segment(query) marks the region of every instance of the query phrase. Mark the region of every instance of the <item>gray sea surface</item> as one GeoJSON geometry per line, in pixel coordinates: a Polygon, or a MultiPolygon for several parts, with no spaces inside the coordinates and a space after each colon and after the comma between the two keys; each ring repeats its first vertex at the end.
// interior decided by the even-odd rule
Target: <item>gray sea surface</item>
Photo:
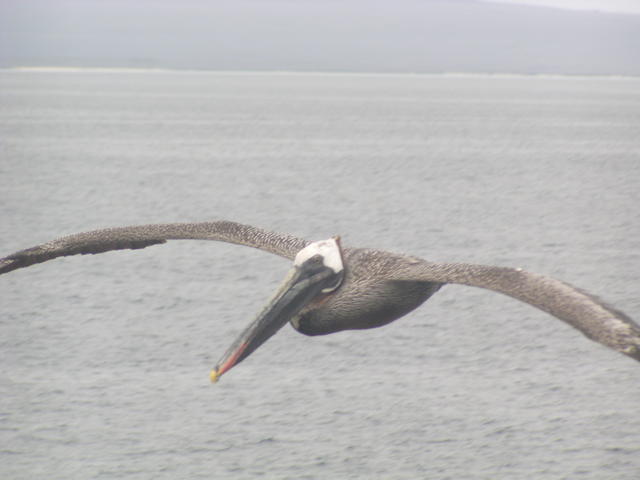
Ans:
{"type": "MultiPolygon", "coordinates": [[[[450,284],[417,310],[384,328],[307,338],[286,327],[214,386],[209,383],[208,372],[243,327],[254,318],[290,267],[287,260],[248,248],[203,241],[176,241],[142,250],[63,258],[0,276],[0,477],[4,479],[423,479],[640,479],[640,364],[591,341],[567,325],[527,305],[488,291],[450,284]]],[[[557,277],[599,295],[637,320],[640,315],[640,78],[606,78],[433,75],[377,75],[102,71],[4,71],[0,72],[0,256],[71,233],[128,224],[228,219],[317,240],[340,233],[345,245],[366,246],[408,253],[435,261],[458,261],[515,266],[557,277]]]]}

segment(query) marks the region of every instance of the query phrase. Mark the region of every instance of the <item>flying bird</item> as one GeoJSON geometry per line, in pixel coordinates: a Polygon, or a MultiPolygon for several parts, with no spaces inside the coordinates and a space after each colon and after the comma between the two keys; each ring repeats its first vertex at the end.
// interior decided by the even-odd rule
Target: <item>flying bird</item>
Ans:
{"type": "Polygon", "coordinates": [[[119,249],[139,249],[171,240],[188,239],[221,241],[253,247],[293,260],[293,267],[276,293],[252,323],[241,333],[210,373],[212,382],[246,358],[287,323],[305,335],[322,335],[349,329],[364,329],[378,327],[394,321],[418,307],[445,284],[460,284],[484,288],[508,295],[540,309],[571,325],[593,340],[640,361],[640,326],[624,313],[608,305],[595,296],[559,280],[515,268],[459,263],[436,263],[410,256],[366,248],[343,248],[338,237],[316,242],[227,221],[198,223],[156,224],[105,229],[70,235],[14,253],[0,260],[0,274],[63,256],[100,253],[119,249]]]}

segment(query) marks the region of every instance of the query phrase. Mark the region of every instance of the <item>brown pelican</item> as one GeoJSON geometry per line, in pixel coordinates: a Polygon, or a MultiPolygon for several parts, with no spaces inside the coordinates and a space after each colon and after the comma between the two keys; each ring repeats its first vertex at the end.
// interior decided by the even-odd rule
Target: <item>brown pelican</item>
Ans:
{"type": "Polygon", "coordinates": [[[71,235],[21,251],[0,259],[0,274],[62,256],[99,253],[121,249],[138,249],[176,239],[216,240],[254,247],[293,260],[293,268],[275,295],[259,315],[240,335],[210,373],[214,382],[224,373],[247,357],[288,322],[298,331],[307,335],[323,335],[347,329],[363,329],[381,326],[400,318],[420,305],[445,284],[454,283],[485,288],[508,295],[543,310],[575,327],[589,338],[640,361],[640,326],[625,314],[586,292],[556,279],[512,268],[461,263],[434,263],[414,257],[371,249],[355,248],[342,248],[338,237],[311,243],[299,238],[274,233],[228,221],[200,223],[158,224],[105,229],[71,235]]]}

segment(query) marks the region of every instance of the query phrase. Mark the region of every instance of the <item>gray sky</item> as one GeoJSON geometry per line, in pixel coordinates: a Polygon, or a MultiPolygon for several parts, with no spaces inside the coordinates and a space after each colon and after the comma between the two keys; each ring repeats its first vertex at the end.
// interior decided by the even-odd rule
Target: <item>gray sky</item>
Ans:
{"type": "Polygon", "coordinates": [[[483,0],[483,1],[524,5],[525,4],[541,6],[548,6],[556,8],[576,10],[590,10],[606,12],[629,13],[640,14],[640,0],[483,0]]]}
{"type": "Polygon", "coordinates": [[[500,3],[474,0],[60,0],[0,0],[0,66],[55,66],[251,70],[418,72],[458,72],[640,75],[640,15],[632,14],[594,12],[592,8],[616,7],[630,13],[639,2],[619,0],[505,0],[500,3]],[[581,4],[586,10],[572,10],[526,5],[535,2],[569,7],[581,4]]]}

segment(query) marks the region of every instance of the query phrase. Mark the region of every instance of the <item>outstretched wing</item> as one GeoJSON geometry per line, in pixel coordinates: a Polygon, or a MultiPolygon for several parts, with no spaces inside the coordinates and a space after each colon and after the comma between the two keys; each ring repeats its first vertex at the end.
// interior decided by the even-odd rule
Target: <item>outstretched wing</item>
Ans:
{"type": "Polygon", "coordinates": [[[300,238],[266,231],[255,227],[227,221],[218,222],[157,224],[112,228],[80,233],[64,237],[30,248],[16,252],[0,260],[0,274],[50,260],[62,256],[81,254],[93,254],[122,249],[140,249],[152,245],[164,243],[168,240],[191,239],[220,241],[254,247],[292,260],[298,251],[309,243],[300,238]]]}
{"type": "Polygon", "coordinates": [[[579,330],[589,338],[640,361],[640,326],[624,313],[607,304],[597,297],[562,281],[549,277],[524,271],[519,269],[459,263],[434,263],[417,259],[407,268],[397,273],[394,279],[402,281],[418,281],[461,284],[489,289],[518,299],[553,315],[579,330]]]}

